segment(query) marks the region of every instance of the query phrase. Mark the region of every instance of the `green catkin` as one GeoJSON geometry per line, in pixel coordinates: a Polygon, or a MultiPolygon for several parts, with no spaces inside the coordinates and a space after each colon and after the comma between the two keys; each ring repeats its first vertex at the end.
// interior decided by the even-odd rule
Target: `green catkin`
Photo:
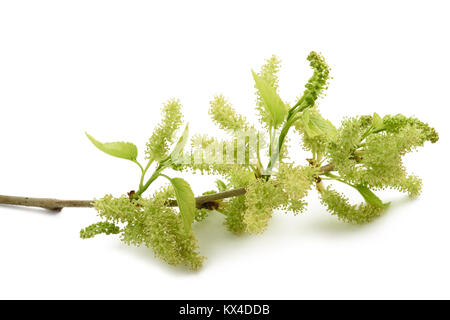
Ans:
{"type": "Polygon", "coordinates": [[[324,58],[319,54],[313,51],[308,55],[307,60],[310,61],[310,66],[315,71],[305,86],[305,90],[299,102],[301,107],[313,107],[316,101],[323,93],[328,87],[328,81],[330,78],[330,68],[326,63],[324,58]]]}
{"type": "Polygon", "coordinates": [[[245,196],[240,196],[229,199],[224,208],[220,210],[225,216],[224,224],[229,231],[237,235],[240,235],[246,232],[246,225],[244,222],[244,213],[246,209],[246,200],[245,196]]]}
{"type": "MultiPolygon", "coordinates": [[[[244,213],[247,209],[246,196],[244,195],[242,196],[234,197],[223,204],[223,208],[221,211],[225,216],[224,224],[229,231],[233,233],[238,235],[244,233],[246,230],[246,225],[244,221],[244,213]]],[[[238,188],[247,186],[252,183],[256,181],[254,174],[245,168],[238,166],[234,166],[225,176],[226,180],[228,181],[228,185],[232,188],[238,188]]]]}
{"type": "Polygon", "coordinates": [[[383,119],[383,125],[385,130],[390,133],[398,133],[402,129],[408,126],[415,127],[421,131],[421,136],[420,145],[429,140],[431,143],[435,143],[439,140],[439,136],[437,132],[427,124],[413,117],[407,117],[400,114],[394,115],[396,116],[386,115],[383,119]]]}
{"type": "Polygon", "coordinates": [[[199,254],[197,241],[192,231],[186,233],[183,227],[180,215],[172,208],[166,207],[166,202],[173,193],[170,189],[166,189],[154,194],[152,198],[148,199],[141,198],[136,201],[130,201],[128,197],[124,196],[119,198],[115,198],[108,196],[95,202],[95,206],[98,211],[100,216],[106,219],[124,223],[125,225],[121,231],[121,240],[129,245],[139,246],[142,245],[153,249],[155,256],[171,265],[177,265],[182,264],[193,270],[199,269],[202,265],[204,258],[199,254]]]}
{"type": "Polygon", "coordinates": [[[236,188],[245,187],[257,180],[256,179],[254,173],[242,166],[235,166],[229,170],[226,175],[227,181],[228,179],[228,183],[232,188],[236,188]]]}
{"type": "Polygon", "coordinates": [[[167,155],[169,151],[169,146],[175,141],[174,132],[179,129],[182,123],[182,119],[181,106],[179,100],[173,99],[165,103],[162,110],[163,118],[161,122],[154,131],[152,135],[147,144],[146,154],[149,159],[160,160],[164,159],[167,155]]]}
{"type": "Polygon", "coordinates": [[[364,133],[370,125],[370,123],[364,122],[360,117],[354,117],[356,118],[344,119],[337,133],[327,144],[327,155],[330,159],[341,176],[343,176],[347,181],[352,182],[355,174],[355,169],[358,164],[358,160],[355,156],[355,152],[362,140],[363,131],[364,133]]]}
{"type": "Polygon", "coordinates": [[[106,195],[101,199],[97,199],[94,203],[94,207],[97,211],[99,216],[107,221],[114,223],[126,223],[134,220],[139,218],[141,211],[139,208],[139,204],[136,200],[130,201],[129,196],[123,195],[120,197],[116,198],[111,195],[106,195]]]}
{"type": "Polygon", "coordinates": [[[348,200],[345,196],[333,190],[329,187],[321,191],[321,201],[327,208],[329,212],[337,216],[341,220],[348,223],[355,224],[363,224],[368,223],[372,221],[383,213],[384,209],[373,206],[369,204],[365,203],[358,205],[351,205],[348,200]]]}
{"type": "Polygon", "coordinates": [[[245,118],[237,113],[223,95],[218,95],[210,102],[210,106],[209,113],[213,120],[221,129],[225,130],[236,131],[243,130],[247,130],[249,127],[245,118]]]}
{"type": "Polygon", "coordinates": [[[94,224],[93,224],[85,228],[80,231],[80,238],[85,239],[91,238],[99,234],[104,234],[108,235],[113,234],[117,234],[120,232],[120,228],[114,224],[113,223],[105,222],[99,222],[94,224]]]}
{"type": "Polygon", "coordinates": [[[314,176],[318,173],[312,167],[297,167],[292,164],[280,164],[278,172],[275,177],[278,188],[282,189],[285,195],[286,199],[284,206],[285,209],[291,211],[295,214],[301,213],[306,208],[306,203],[303,199],[308,193],[314,181],[314,176]]]}
{"type": "Polygon", "coordinates": [[[305,110],[298,121],[294,122],[294,126],[301,135],[304,149],[312,152],[314,157],[323,154],[330,137],[335,134],[335,129],[333,125],[320,114],[316,105],[318,98],[324,95],[324,91],[328,89],[328,82],[330,78],[330,69],[325,60],[321,55],[315,52],[311,52],[307,59],[310,63],[310,65],[313,70],[313,74],[305,86],[305,91],[297,103],[300,109],[305,110]],[[309,123],[305,123],[305,113],[308,113],[309,123]]]}
{"type": "Polygon", "coordinates": [[[328,156],[343,180],[349,183],[367,185],[376,189],[393,188],[403,192],[407,192],[412,198],[420,194],[421,186],[421,180],[413,175],[407,174],[402,161],[402,156],[409,152],[413,151],[427,141],[436,142],[438,137],[434,129],[416,119],[397,115],[393,117],[389,116],[384,117],[382,127],[375,127],[373,116],[362,116],[344,120],[336,135],[330,142],[327,147],[328,156]]]}
{"type": "Polygon", "coordinates": [[[259,179],[248,186],[245,196],[246,209],[244,213],[244,222],[246,226],[246,231],[250,233],[259,234],[264,232],[267,228],[273,212],[276,208],[286,203],[286,197],[281,188],[279,188],[273,180],[265,181],[263,179],[259,179]]]}
{"type": "MultiPolygon", "coordinates": [[[[204,258],[199,255],[197,241],[194,236],[192,231],[186,233],[183,228],[181,219],[174,209],[168,208],[162,208],[161,204],[156,205],[150,202],[144,209],[144,217],[142,226],[138,225],[137,229],[143,233],[142,242],[145,246],[152,248],[156,256],[171,265],[183,264],[193,270],[199,269],[202,265],[204,258]]],[[[133,225],[126,226],[133,232],[128,232],[127,228],[125,228],[124,237],[125,242],[136,244],[133,229],[137,227],[133,225]]]]}

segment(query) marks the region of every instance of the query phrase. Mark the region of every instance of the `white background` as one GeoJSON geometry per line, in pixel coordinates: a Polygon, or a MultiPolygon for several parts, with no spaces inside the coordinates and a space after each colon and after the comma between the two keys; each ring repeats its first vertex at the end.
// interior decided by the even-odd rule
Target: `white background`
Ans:
{"type": "MultiPolygon", "coordinates": [[[[311,71],[305,58],[312,49],[321,52],[332,68],[333,77],[328,94],[320,103],[321,112],[337,125],[345,115],[401,113],[427,121],[439,131],[441,140],[405,158],[408,169],[423,178],[423,194],[418,200],[410,201],[396,191],[379,193],[385,201],[393,201],[388,213],[373,224],[360,227],[344,224],[328,214],[320,204],[315,191],[309,195],[310,207],[301,217],[277,213],[265,235],[236,237],[222,227],[222,217],[216,216],[195,227],[202,253],[208,257],[203,269],[196,274],[155,260],[150,249],[127,247],[114,236],[102,236],[89,240],[79,240],[79,229],[97,221],[94,209],[66,209],[56,215],[43,210],[0,206],[0,298],[75,298],[222,299],[379,298],[450,298],[450,215],[447,205],[449,116],[450,25],[448,1],[143,1],[0,1],[0,194],[77,199],[91,199],[109,193],[119,195],[137,186],[139,171],[132,163],[110,157],[96,150],[84,136],[85,130],[101,141],[125,140],[137,143],[142,153],[146,141],[158,121],[161,104],[171,96],[181,99],[186,117],[194,131],[216,134],[207,114],[210,100],[215,93],[224,93],[239,111],[255,122],[253,85],[250,69],[256,69],[274,53],[283,60],[280,76],[280,91],[284,100],[292,102],[301,94],[311,71]]],[[[192,184],[196,194],[212,188],[214,177],[185,176],[192,184]]],[[[302,164],[307,156],[293,138],[291,148],[297,150],[296,162],[302,164]]]]}

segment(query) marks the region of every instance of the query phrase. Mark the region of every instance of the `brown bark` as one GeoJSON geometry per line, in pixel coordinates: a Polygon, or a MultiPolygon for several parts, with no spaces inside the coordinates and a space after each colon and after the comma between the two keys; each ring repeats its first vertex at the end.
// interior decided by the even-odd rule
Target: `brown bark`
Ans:
{"type": "Polygon", "coordinates": [[[93,200],[63,200],[47,198],[17,197],[19,196],[8,196],[0,195],[0,204],[17,205],[22,206],[39,207],[50,210],[59,211],[65,207],[93,207],[93,200]]]}

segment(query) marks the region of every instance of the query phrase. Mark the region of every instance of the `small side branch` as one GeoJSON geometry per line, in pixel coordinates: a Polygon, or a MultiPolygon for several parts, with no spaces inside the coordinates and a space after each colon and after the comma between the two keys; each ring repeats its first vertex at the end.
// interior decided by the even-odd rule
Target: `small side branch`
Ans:
{"type": "Polygon", "coordinates": [[[0,204],[15,205],[23,206],[38,207],[46,209],[55,211],[59,211],[65,207],[93,207],[93,200],[65,200],[46,198],[19,197],[17,196],[8,196],[0,195],[0,204]]]}

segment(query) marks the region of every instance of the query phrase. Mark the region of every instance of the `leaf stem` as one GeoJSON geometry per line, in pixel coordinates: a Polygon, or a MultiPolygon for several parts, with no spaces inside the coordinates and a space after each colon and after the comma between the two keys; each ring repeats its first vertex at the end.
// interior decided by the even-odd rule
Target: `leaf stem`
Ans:
{"type": "Polygon", "coordinates": [[[152,183],[160,176],[161,172],[161,171],[166,167],[160,164],[155,170],[151,177],[148,180],[145,184],[145,185],[139,187],[139,190],[135,193],[134,198],[136,199],[140,197],[148,188],[151,184],[152,183]]]}
{"type": "MultiPolygon", "coordinates": [[[[140,190],[143,186],[143,183],[145,176],[146,173],[153,162],[154,160],[151,158],[150,158],[144,170],[143,168],[142,171],[142,173],[139,185],[140,190]]],[[[142,166],[140,167],[142,168],[142,166]]]]}

